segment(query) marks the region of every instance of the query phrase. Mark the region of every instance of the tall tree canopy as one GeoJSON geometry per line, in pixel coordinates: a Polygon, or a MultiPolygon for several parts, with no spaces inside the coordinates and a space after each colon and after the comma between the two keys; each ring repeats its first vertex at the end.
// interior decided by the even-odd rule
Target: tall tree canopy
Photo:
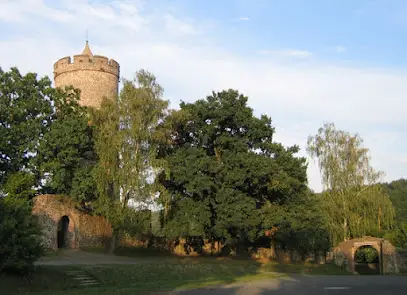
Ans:
{"type": "Polygon", "coordinates": [[[156,81],[155,76],[145,70],[137,71],[134,81],[125,80],[120,95],[115,99],[105,99],[99,110],[95,110],[93,116],[93,123],[95,127],[95,148],[99,158],[95,173],[99,195],[99,210],[109,219],[113,228],[113,236],[110,251],[114,250],[118,235],[129,222],[128,218],[138,218],[134,208],[150,201],[154,195],[159,189],[153,181],[154,173],[160,172],[165,166],[164,161],[157,159],[158,145],[165,141],[165,134],[158,128],[167,111],[168,102],[162,99],[163,89],[156,81]]]}
{"type": "Polygon", "coordinates": [[[277,202],[282,204],[288,200],[303,195],[307,188],[306,167],[305,159],[294,157],[298,150],[297,146],[285,148],[280,144],[273,141],[274,129],[271,124],[271,119],[265,115],[258,118],[253,115],[253,110],[247,106],[247,98],[233,89],[216,93],[194,103],[181,103],[181,109],[167,118],[167,124],[172,127],[171,143],[161,149],[161,156],[165,158],[170,168],[170,178],[158,177],[159,182],[163,184],[168,192],[161,197],[162,204],[167,208],[165,218],[165,231],[167,235],[174,237],[201,236],[217,239],[222,239],[229,243],[241,242],[253,240],[259,232],[262,219],[258,209],[268,202],[277,202]]]}
{"type": "Polygon", "coordinates": [[[17,197],[30,197],[39,192],[65,194],[82,201],[94,198],[95,187],[90,170],[95,161],[93,149],[92,129],[88,126],[87,110],[79,106],[80,91],[69,87],[62,89],[56,89],[51,86],[51,82],[46,76],[39,79],[35,73],[21,74],[15,67],[4,73],[0,68],[0,139],[0,191],[10,196],[17,197]]]}
{"type": "Polygon", "coordinates": [[[55,103],[55,111],[52,117],[52,121],[43,137],[39,142],[38,153],[36,161],[40,176],[45,181],[42,186],[41,192],[68,195],[83,205],[96,199],[96,184],[92,175],[97,159],[94,149],[93,133],[93,129],[89,122],[89,115],[87,109],[79,105],[80,91],[67,86],[64,90],[60,89],[62,99],[55,103]]]}
{"type": "Polygon", "coordinates": [[[402,248],[407,249],[407,179],[400,179],[391,182],[382,184],[384,190],[389,196],[395,208],[396,212],[396,223],[394,229],[386,233],[385,237],[391,241],[395,245],[402,248]]]}
{"type": "Polygon", "coordinates": [[[363,140],[357,134],[353,136],[344,131],[336,129],[334,123],[325,123],[323,127],[319,129],[317,134],[308,138],[308,151],[311,156],[318,159],[324,190],[322,197],[329,219],[329,224],[334,244],[345,239],[359,237],[365,235],[381,235],[393,225],[394,209],[389,197],[383,192],[378,182],[382,173],[374,170],[370,163],[369,150],[362,147],[363,140]]]}
{"type": "Polygon", "coordinates": [[[51,122],[51,118],[53,111],[51,103],[58,94],[51,86],[51,81],[46,77],[38,79],[36,74],[32,73],[22,75],[17,68],[11,68],[9,72],[5,72],[0,69],[0,172],[0,185],[4,184],[9,176],[21,171],[30,172],[36,169],[32,164],[31,160],[36,155],[39,142],[44,135],[44,133],[51,122]]]}

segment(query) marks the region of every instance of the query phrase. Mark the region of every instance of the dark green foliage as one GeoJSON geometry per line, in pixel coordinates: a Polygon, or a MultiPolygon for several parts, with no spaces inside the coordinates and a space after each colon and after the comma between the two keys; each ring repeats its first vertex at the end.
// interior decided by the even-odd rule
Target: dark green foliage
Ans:
{"type": "Polygon", "coordinates": [[[304,257],[309,254],[321,251],[328,251],[331,245],[330,237],[325,216],[321,210],[320,200],[314,195],[310,193],[309,194],[290,201],[283,205],[273,204],[268,204],[262,209],[264,227],[268,229],[273,228],[273,233],[272,237],[278,245],[284,249],[292,250],[296,250],[304,257]]]}
{"type": "Polygon", "coordinates": [[[170,178],[161,177],[157,178],[166,188],[170,198],[166,195],[160,199],[165,209],[165,232],[171,236],[180,236],[184,237],[200,235],[209,238],[222,240],[228,244],[244,243],[257,237],[261,230],[262,219],[258,209],[267,202],[283,203],[302,195],[306,190],[306,168],[305,159],[295,157],[298,146],[286,148],[280,144],[273,142],[274,129],[271,124],[271,119],[264,115],[259,118],[255,117],[251,108],[247,107],[247,98],[233,89],[213,94],[192,104],[182,103],[180,111],[173,113],[165,122],[172,127],[171,143],[161,149],[161,154],[168,162],[170,170],[170,178]]]}
{"type": "Polygon", "coordinates": [[[0,272],[15,272],[21,274],[25,274],[33,270],[33,264],[43,253],[43,249],[41,245],[40,228],[35,218],[31,213],[31,208],[29,204],[26,200],[7,197],[0,199],[0,272]]]}
{"type": "Polygon", "coordinates": [[[392,242],[395,246],[406,249],[407,247],[407,179],[400,179],[387,183],[383,183],[382,186],[384,190],[389,196],[395,208],[396,214],[396,222],[394,228],[386,232],[384,237],[392,242]]]}
{"type": "Polygon", "coordinates": [[[396,221],[402,221],[407,222],[407,179],[398,179],[400,180],[393,181],[389,183],[382,184],[385,191],[389,196],[395,208],[396,212],[396,221]]]}
{"type": "Polygon", "coordinates": [[[37,80],[37,74],[31,73],[22,76],[17,68],[12,68],[9,72],[5,72],[0,69],[0,172],[0,185],[5,182],[8,176],[24,169],[28,170],[36,168],[31,165],[31,158],[35,156],[39,141],[41,140],[51,121],[52,109],[51,102],[57,95],[55,90],[51,86],[51,81],[46,77],[37,80]]]}
{"type": "Polygon", "coordinates": [[[367,263],[378,263],[379,261],[379,256],[377,250],[369,246],[363,246],[359,248],[358,248],[355,254],[355,262],[358,263],[366,264],[367,263]]]}
{"type": "Polygon", "coordinates": [[[39,187],[42,193],[53,193],[69,195],[79,201],[85,201],[92,200],[95,196],[95,186],[91,172],[96,160],[93,150],[92,130],[88,125],[85,109],[78,105],[79,91],[69,87],[65,89],[56,89],[51,86],[51,82],[48,77],[38,79],[36,74],[30,73],[22,76],[17,68],[13,68],[8,72],[3,72],[0,68],[0,139],[0,191],[10,196],[33,196],[39,187]],[[44,178],[47,180],[45,185],[41,182],[44,178]]]}
{"type": "Polygon", "coordinates": [[[36,183],[35,177],[32,173],[24,171],[20,171],[12,173],[8,176],[3,186],[3,190],[7,193],[7,197],[20,198],[25,199],[29,199],[34,196],[36,192],[34,188],[36,183]]]}
{"type": "Polygon", "coordinates": [[[394,228],[390,230],[385,233],[384,238],[388,239],[391,243],[397,247],[405,249],[407,249],[407,222],[403,221],[399,222],[397,222],[394,228]]]}
{"type": "Polygon", "coordinates": [[[40,142],[38,150],[37,163],[40,170],[41,176],[47,180],[42,189],[42,193],[49,193],[69,195],[77,201],[83,204],[91,201],[96,198],[96,187],[92,172],[97,159],[94,150],[94,145],[92,135],[92,127],[88,124],[88,120],[86,110],[78,104],[79,92],[72,91],[60,105],[58,111],[55,115],[48,131],[40,142]]]}

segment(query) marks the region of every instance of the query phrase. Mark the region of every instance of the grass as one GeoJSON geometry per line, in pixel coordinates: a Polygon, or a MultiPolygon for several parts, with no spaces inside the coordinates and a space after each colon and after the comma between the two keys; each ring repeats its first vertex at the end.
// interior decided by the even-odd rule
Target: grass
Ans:
{"type": "MultiPolygon", "coordinates": [[[[160,257],[158,258],[167,257],[179,257],[169,252],[150,248],[138,247],[119,247],[115,250],[114,254],[118,256],[134,257],[141,258],[148,258],[150,259],[154,257],[160,257]]],[[[104,248],[83,248],[82,250],[84,251],[101,254],[106,253],[108,251],[104,248]]]]}
{"type": "MultiPolygon", "coordinates": [[[[120,248],[115,255],[138,257],[139,263],[132,265],[98,265],[64,266],[39,266],[30,279],[11,276],[0,275],[0,286],[1,294],[14,295],[78,295],[96,295],[143,294],[148,291],[160,291],[190,288],[197,288],[212,285],[251,281],[261,279],[281,277],[291,273],[312,274],[349,274],[334,265],[295,264],[261,263],[257,261],[246,259],[242,259],[207,257],[175,257],[168,253],[136,248],[120,248]],[[70,270],[82,270],[100,282],[98,287],[81,288],[76,280],[66,274],[70,270]]],[[[90,252],[103,253],[104,249],[85,249],[90,252]]]]}
{"type": "Polygon", "coordinates": [[[30,279],[24,279],[12,276],[0,276],[0,290],[8,290],[3,294],[12,295],[34,294],[41,295],[49,295],[53,294],[68,295],[78,294],[91,295],[101,294],[106,295],[129,294],[138,294],[139,292],[171,290],[185,288],[197,288],[211,285],[250,281],[260,279],[281,277],[288,273],[337,274],[346,274],[340,269],[331,265],[282,265],[274,263],[261,264],[251,260],[238,260],[228,259],[222,260],[206,258],[187,258],[164,263],[154,262],[149,263],[145,262],[133,265],[110,265],[76,266],[48,266],[39,267],[30,279]],[[65,273],[69,270],[82,270],[97,279],[101,283],[98,287],[84,288],[80,287],[74,279],[65,273]]]}

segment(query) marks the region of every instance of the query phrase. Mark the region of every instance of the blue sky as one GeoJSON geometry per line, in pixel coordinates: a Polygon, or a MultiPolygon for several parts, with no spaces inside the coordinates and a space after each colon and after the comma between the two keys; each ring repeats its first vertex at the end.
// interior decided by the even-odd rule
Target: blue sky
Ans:
{"type": "MultiPolygon", "coordinates": [[[[169,0],[102,0],[97,1],[75,0],[0,0],[0,67],[6,70],[12,66],[18,66],[22,72],[31,71],[52,77],[52,65],[59,58],[80,53],[84,45],[86,29],[88,30],[91,48],[95,54],[105,55],[121,63],[121,76],[130,78],[135,71],[144,68],[154,73],[165,90],[165,96],[175,108],[180,100],[191,101],[204,97],[214,90],[234,88],[249,96],[249,103],[257,115],[264,113],[272,117],[276,130],[276,139],[287,145],[298,144],[302,149],[301,155],[306,155],[304,150],[307,136],[315,133],[324,121],[332,121],[341,129],[360,134],[370,150],[374,167],[386,173],[385,181],[407,177],[407,109],[406,104],[407,82],[407,2],[400,0],[336,0],[286,0],[282,1],[264,0],[169,0]]],[[[321,188],[317,165],[311,161],[308,170],[310,186],[318,192],[321,188]]]]}

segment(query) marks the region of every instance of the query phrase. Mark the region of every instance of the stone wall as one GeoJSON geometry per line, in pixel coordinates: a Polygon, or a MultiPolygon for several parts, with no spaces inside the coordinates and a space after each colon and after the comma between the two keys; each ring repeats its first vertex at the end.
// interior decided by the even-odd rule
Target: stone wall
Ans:
{"type": "Polygon", "coordinates": [[[333,248],[332,258],[333,262],[338,265],[345,268],[350,272],[355,272],[355,254],[358,248],[365,246],[370,246],[374,248],[379,255],[380,264],[382,265],[382,273],[386,274],[399,272],[399,266],[398,268],[399,260],[396,251],[395,247],[388,241],[384,239],[372,237],[364,237],[362,238],[354,239],[341,242],[334,250],[333,248]]]}
{"type": "Polygon", "coordinates": [[[112,59],[108,59],[107,57],[98,55],[93,55],[89,47],[88,42],[87,42],[82,54],[74,55],[73,59],[69,56],[60,59],[54,63],[54,77],[55,87],[73,86],[73,87],[81,90],[80,99],[80,105],[97,108],[100,107],[101,102],[104,97],[113,98],[118,94],[118,86],[120,75],[120,68],[119,63],[112,59]]]}
{"type": "Polygon", "coordinates": [[[91,216],[76,209],[74,203],[67,197],[55,195],[41,195],[34,198],[33,203],[33,214],[37,216],[42,229],[43,237],[43,244],[46,249],[58,250],[58,225],[63,216],[67,216],[69,220],[69,224],[66,239],[68,248],[91,247],[98,247],[105,246],[111,236],[111,227],[104,217],[96,216],[91,216]]]}
{"type": "Polygon", "coordinates": [[[398,250],[397,252],[396,250],[398,262],[398,265],[400,272],[407,273],[407,251],[405,250],[398,250]]]}
{"type": "Polygon", "coordinates": [[[55,87],[63,87],[72,85],[73,87],[81,90],[80,99],[80,105],[99,108],[103,97],[114,98],[118,93],[118,83],[119,79],[116,75],[106,72],[93,69],[87,69],[81,68],[79,64],[77,69],[60,73],[59,75],[54,77],[55,87]]]}

